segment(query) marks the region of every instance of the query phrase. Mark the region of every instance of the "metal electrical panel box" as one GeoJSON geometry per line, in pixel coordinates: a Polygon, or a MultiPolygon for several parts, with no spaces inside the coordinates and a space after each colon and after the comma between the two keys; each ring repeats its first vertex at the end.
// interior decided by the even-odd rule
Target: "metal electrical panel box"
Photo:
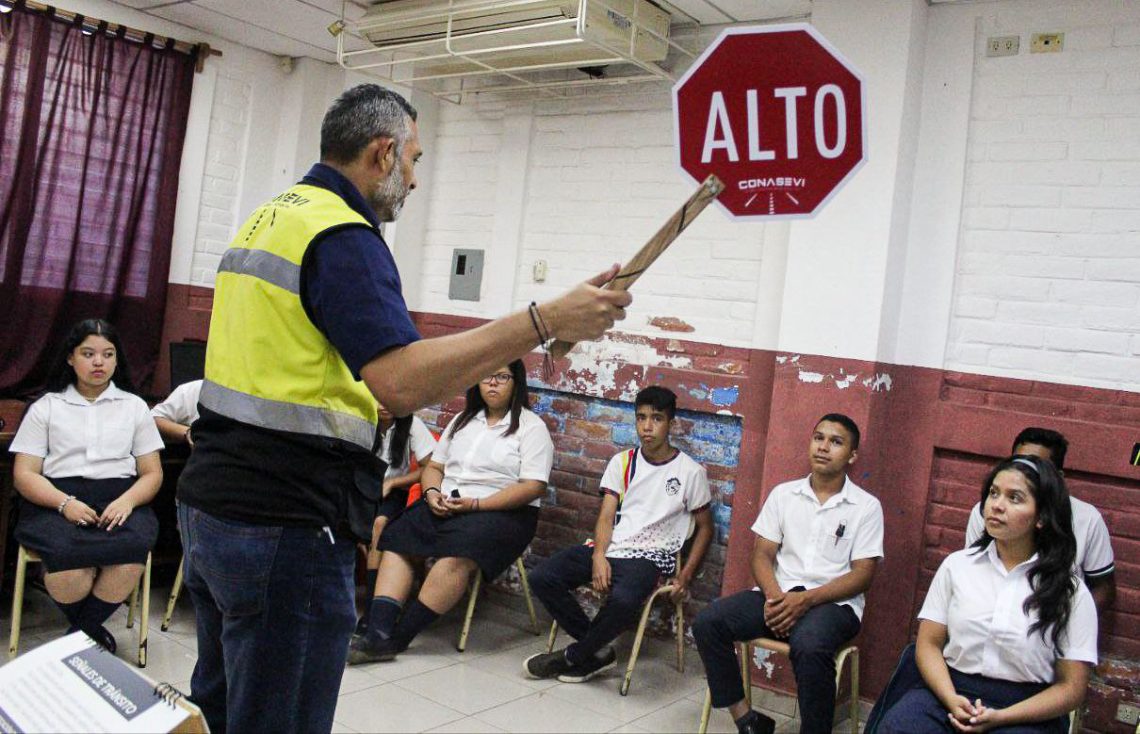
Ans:
{"type": "Polygon", "coordinates": [[[454,249],[452,258],[449,287],[449,299],[475,301],[480,300],[481,281],[483,272],[484,251],[480,249],[454,249]]]}

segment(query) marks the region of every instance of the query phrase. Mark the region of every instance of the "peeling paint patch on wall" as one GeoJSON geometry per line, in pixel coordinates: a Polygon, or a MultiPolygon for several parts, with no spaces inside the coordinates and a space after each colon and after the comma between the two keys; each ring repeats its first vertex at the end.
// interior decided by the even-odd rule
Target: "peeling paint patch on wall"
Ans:
{"type": "Polygon", "coordinates": [[[710,400],[715,406],[730,406],[735,404],[739,397],[739,386],[734,386],[727,388],[716,388],[711,391],[710,400]]]}
{"type": "Polygon", "coordinates": [[[839,390],[844,390],[859,385],[867,389],[871,392],[890,391],[892,387],[892,376],[887,373],[875,373],[861,380],[859,371],[848,373],[844,368],[840,367],[837,373],[812,370],[807,360],[801,363],[801,355],[778,355],[775,359],[778,365],[797,365],[797,378],[801,383],[816,384],[822,384],[829,381],[839,390]]]}
{"type": "Polygon", "coordinates": [[[581,343],[567,355],[569,367],[558,375],[549,387],[574,393],[632,401],[643,381],[637,378],[648,368],[665,367],[680,369],[692,369],[693,357],[673,352],[668,345],[659,350],[648,338],[623,335],[612,335],[598,342],[581,343]],[[637,374],[631,377],[631,371],[637,374]]]}
{"type": "Polygon", "coordinates": [[[773,675],[775,665],[770,659],[773,653],[769,650],[761,648],[754,648],[753,658],[753,662],[757,669],[763,671],[766,677],[771,679],[773,675]]]}
{"type": "Polygon", "coordinates": [[[892,379],[890,375],[886,373],[877,373],[872,377],[865,380],[863,384],[870,387],[873,392],[886,391],[890,391],[892,387],[892,379]]]}
{"type": "Polygon", "coordinates": [[[664,331],[689,333],[695,331],[695,328],[686,322],[676,317],[670,316],[665,317],[655,317],[649,320],[648,324],[664,331]]]}

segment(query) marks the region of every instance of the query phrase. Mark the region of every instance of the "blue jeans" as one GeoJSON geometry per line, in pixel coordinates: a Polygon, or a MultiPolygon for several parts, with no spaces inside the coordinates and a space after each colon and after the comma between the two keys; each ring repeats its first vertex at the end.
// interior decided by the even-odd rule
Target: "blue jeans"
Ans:
{"type": "MultiPolygon", "coordinates": [[[[793,626],[787,641],[791,649],[790,655],[797,686],[802,734],[831,734],[833,723],[836,689],[834,656],[842,644],[856,636],[860,628],[860,620],[849,606],[827,603],[809,609],[793,626]]],[[[743,684],[734,643],[762,637],[775,637],[764,622],[764,595],[761,591],[749,590],[718,599],[699,613],[693,625],[692,632],[705,667],[713,707],[730,707],[744,698],[743,684]]]]}
{"type": "Polygon", "coordinates": [[[354,544],[345,537],[332,542],[329,534],[322,529],[263,526],[224,520],[182,503],[177,511],[184,552],[184,584],[193,601],[197,623],[198,657],[191,683],[191,698],[202,710],[212,732],[330,732],[354,621],[354,544]]]}

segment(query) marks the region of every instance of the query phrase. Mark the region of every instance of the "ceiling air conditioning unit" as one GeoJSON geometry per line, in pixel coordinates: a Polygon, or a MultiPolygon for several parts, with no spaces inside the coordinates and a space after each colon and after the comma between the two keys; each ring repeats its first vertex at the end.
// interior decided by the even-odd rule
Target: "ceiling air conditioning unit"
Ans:
{"type": "Polygon", "coordinates": [[[670,14],[647,0],[392,0],[374,5],[356,24],[357,30],[378,49],[390,51],[396,63],[414,63],[416,79],[589,66],[613,63],[654,63],[664,60],[669,49],[670,14]]]}

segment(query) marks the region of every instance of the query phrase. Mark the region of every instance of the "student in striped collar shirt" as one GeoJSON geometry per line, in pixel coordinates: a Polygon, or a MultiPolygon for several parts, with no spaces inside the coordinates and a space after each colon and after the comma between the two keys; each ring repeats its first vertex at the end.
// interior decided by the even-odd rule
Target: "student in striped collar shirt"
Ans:
{"type": "Polygon", "coordinates": [[[602,501],[592,542],[567,548],[555,554],[530,575],[531,588],[561,627],[575,640],[566,648],[529,657],[523,665],[527,675],[534,678],[558,678],[561,682],[584,682],[617,664],[611,641],[636,623],[641,608],[662,577],[672,577],[674,599],[684,596],[713,538],[713,523],[708,509],[711,499],[705,468],[670,443],[669,436],[676,414],[676,395],[665,387],[653,386],[641,390],[635,398],[636,425],[641,447],[619,453],[610,460],[601,480],[602,501]],[[589,620],[572,593],[577,587],[589,584],[607,599],[595,617],[589,620]],[[696,524],[692,547],[684,564],[678,569],[676,558],[689,533],[690,523],[696,524]]]}

